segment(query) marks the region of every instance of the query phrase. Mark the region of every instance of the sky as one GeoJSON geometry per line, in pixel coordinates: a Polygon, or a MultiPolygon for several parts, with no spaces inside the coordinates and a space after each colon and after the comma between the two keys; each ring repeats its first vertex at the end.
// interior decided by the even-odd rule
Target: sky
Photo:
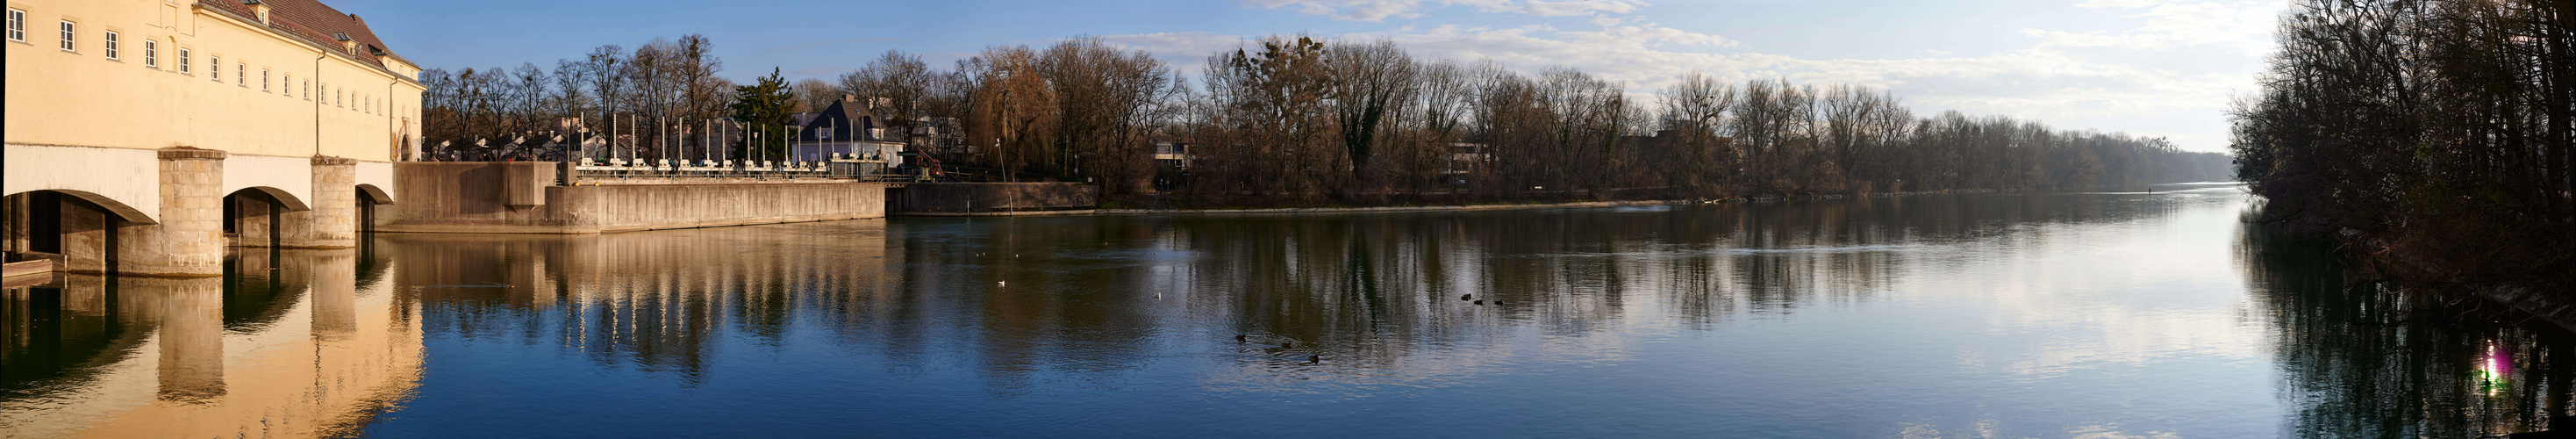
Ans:
{"type": "Polygon", "coordinates": [[[990,45],[1043,46],[1068,37],[1096,36],[1129,49],[1147,51],[1194,78],[1207,56],[1266,35],[1305,33],[1328,38],[1394,40],[1417,58],[1494,61],[1527,74],[1562,65],[1625,84],[1632,95],[1644,99],[1688,72],[1700,71],[1726,79],[1785,78],[1801,84],[1849,83],[1891,90],[1922,117],[1949,110],[2036,120],[2056,128],[2167,137],[2186,150],[2223,152],[2227,143],[2226,107],[2234,96],[2251,94],[2268,53],[2283,0],[2005,0],[1966,2],[1906,0],[1723,0],[1719,1],[1553,0],[1143,0],[1108,2],[975,0],[897,1],[743,0],[709,1],[625,0],[519,1],[324,0],[342,11],[361,15],[395,53],[430,68],[547,67],[610,43],[632,48],[655,39],[700,33],[713,41],[727,77],[742,83],[777,69],[790,80],[838,78],[892,49],[918,54],[937,66],[948,66],[990,45]]]}

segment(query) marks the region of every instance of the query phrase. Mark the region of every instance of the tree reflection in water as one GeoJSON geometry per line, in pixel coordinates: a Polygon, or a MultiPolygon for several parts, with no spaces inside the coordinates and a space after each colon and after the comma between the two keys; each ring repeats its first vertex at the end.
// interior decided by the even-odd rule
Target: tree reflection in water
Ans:
{"type": "Polygon", "coordinates": [[[2475,302],[2449,303],[2427,292],[2369,284],[2346,285],[2347,273],[2329,251],[2328,243],[2289,237],[2271,227],[2249,226],[2240,229],[2239,258],[2262,318],[2275,330],[2277,364],[2282,370],[2282,395],[2297,412],[2287,429],[2299,437],[2472,437],[2546,429],[2549,416],[2569,411],[2572,372],[2559,364],[2572,353],[2569,337],[2561,331],[2512,322],[2522,318],[2475,302]]]}
{"type": "Polygon", "coordinates": [[[2564,338],[2483,321],[2405,292],[2352,287],[2316,248],[2252,231],[2230,232],[2244,195],[2224,187],[2197,193],[1944,195],[1634,208],[1365,215],[895,219],[576,236],[387,234],[356,252],[239,252],[224,278],[166,284],[74,277],[54,287],[10,289],[1,318],[0,418],[59,432],[95,426],[60,401],[135,393],[125,404],[165,413],[217,431],[255,424],[261,409],[302,410],[300,432],[471,435],[726,435],[735,419],[780,435],[837,436],[858,425],[886,435],[1000,435],[1040,430],[1103,435],[1149,431],[1219,436],[1267,432],[1477,434],[1591,433],[1879,436],[1914,434],[2258,436],[2275,430],[2313,437],[2466,436],[2530,430],[2568,403],[2564,338]],[[316,404],[278,397],[327,391],[339,396],[316,404]]]}

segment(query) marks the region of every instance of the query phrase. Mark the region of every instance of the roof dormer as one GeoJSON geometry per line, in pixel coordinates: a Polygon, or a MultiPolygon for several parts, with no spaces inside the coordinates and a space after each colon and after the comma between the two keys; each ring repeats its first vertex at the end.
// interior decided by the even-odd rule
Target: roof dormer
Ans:
{"type": "Polygon", "coordinates": [[[341,43],[344,53],[352,54],[356,54],[356,50],[357,42],[352,39],[346,32],[333,32],[333,38],[341,43]]]}
{"type": "Polygon", "coordinates": [[[266,25],[270,24],[270,13],[271,7],[262,0],[240,0],[245,4],[251,6],[254,12],[255,17],[261,24],[266,25]]]}

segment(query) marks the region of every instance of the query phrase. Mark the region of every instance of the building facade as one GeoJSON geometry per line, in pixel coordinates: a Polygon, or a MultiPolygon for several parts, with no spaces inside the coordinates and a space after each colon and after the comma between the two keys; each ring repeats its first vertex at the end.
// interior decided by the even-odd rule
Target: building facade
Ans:
{"type": "Polygon", "coordinates": [[[904,153],[907,145],[902,137],[889,137],[885,126],[880,123],[872,109],[864,108],[857,98],[845,95],[841,100],[835,101],[824,110],[814,113],[795,115],[794,120],[799,128],[798,137],[789,145],[791,160],[812,162],[834,160],[835,155],[853,160],[868,161],[876,164],[872,173],[905,166],[904,153]]]}
{"type": "Polygon", "coordinates": [[[374,206],[397,201],[391,164],[417,151],[420,95],[417,66],[393,53],[360,19],[313,0],[8,0],[5,173],[7,249],[12,258],[56,258],[67,270],[181,276],[218,274],[225,246],[348,247],[373,218],[374,206]]]}

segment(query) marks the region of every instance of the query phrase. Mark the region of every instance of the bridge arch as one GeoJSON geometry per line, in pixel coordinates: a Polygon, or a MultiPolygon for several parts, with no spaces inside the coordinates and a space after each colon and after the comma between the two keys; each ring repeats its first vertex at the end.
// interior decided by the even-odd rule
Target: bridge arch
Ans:
{"type": "Polygon", "coordinates": [[[386,191],[372,184],[362,184],[357,184],[357,189],[361,194],[361,200],[373,205],[384,205],[395,204],[394,198],[386,191]]]}
{"type": "Polygon", "coordinates": [[[105,273],[111,271],[123,246],[118,231],[126,227],[158,223],[152,216],[125,202],[93,192],[69,189],[38,189],[9,194],[4,198],[11,221],[8,227],[7,251],[15,257],[22,256],[40,257],[56,261],[60,270],[84,273],[105,273]]]}
{"type": "Polygon", "coordinates": [[[232,245],[259,247],[281,247],[289,232],[286,228],[292,225],[287,213],[313,210],[302,199],[282,189],[264,186],[254,186],[235,190],[225,195],[222,200],[223,213],[222,231],[232,238],[232,245]]]}
{"type": "Polygon", "coordinates": [[[68,200],[77,200],[126,222],[136,224],[157,224],[157,220],[149,213],[110,197],[85,191],[68,189],[40,189],[23,192],[8,194],[8,196],[13,197],[41,192],[51,193],[68,200]]]}

